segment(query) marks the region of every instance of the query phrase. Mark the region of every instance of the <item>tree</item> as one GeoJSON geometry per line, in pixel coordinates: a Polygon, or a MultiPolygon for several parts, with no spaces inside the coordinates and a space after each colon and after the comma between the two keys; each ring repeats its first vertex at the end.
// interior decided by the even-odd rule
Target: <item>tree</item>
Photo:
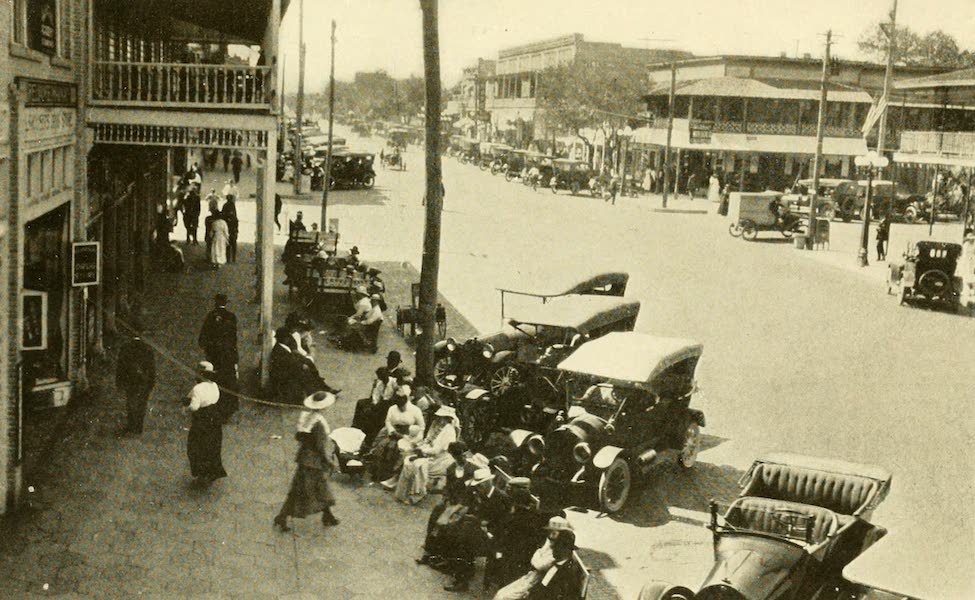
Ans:
{"type": "MultiPolygon", "coordinates": [[[[934,66],[956,68],[963,68],[975,66],[975,55],[969,50],[961,49],[956,39],[951,35],[939,30],[932,31],[922,36],[906,26],[898,26],[896,32],[895,63],[900,65],[915,66],[934,66]]],[[[876,62],[885,62],[888,44],[887,32],[889,24],[884,22],[864,31],[858,42],[859,50],[876,62]]]]}

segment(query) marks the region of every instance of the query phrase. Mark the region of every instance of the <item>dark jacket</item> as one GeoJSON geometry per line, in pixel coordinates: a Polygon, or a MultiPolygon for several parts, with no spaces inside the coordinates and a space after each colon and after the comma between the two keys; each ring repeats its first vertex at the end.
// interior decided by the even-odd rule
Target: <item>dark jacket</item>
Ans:
{"type": "Polygon", "coordinates": [[[529,600],[576,600],[580,598],[581,591],[580,586],[582,575],[581,568],[571,556],[567,561],[554,567],[556,571],[546,584],[544,580],[534,587],[528,596],[529,600]]]}
{"type": "Polygon", "coordinates": [[[321,376],[316,365],[309,357],[294,352],[293,356],[296,362],[296,371],[295,376],[302,394],[302,398],[315,392],[324,391],[336,394],[336,390],[327,384],[321,376]]]}
{"type": "Polygon", "coordinates": [[[116,368],[116,385],[125,390],[142,387],[153,387],[156,377],[154,353],[150,346],[140,338],[136,337],[126,343],[120,348],[116,368]]]}
{"type": "Polygon", "coordinates": [[[237,233],[239,229],[239,222],[236,209],[235,202],[229,199],[224,205],[221,211],[223,218],[227,223],[229,232],[231,237],[234,237],[237,233]]]}
{"type": "Polygon", "coordinates": [[[333,446],[323,426],[319,423],[312,427],[311,432],[296,432],[295,437],[300,444],[296,457],[296,463],[300,466],[326,471],[332,471],[337,465],[333,446]]]}
{"type": "Polygon", "coordinates": [[[286,402],[299,402],[305,397],[296,398],[298,394],[292,392],[297,371],[298,364],[293,354],[286,349],[280,344],[275,344],[271,351],[269,373],[269,382],[271,393],[276,399],[286,402]]]}
{"type": "Polygon", "coordinates": [[[218,307],[208,313],[201,328],[199,339],[199,345],[204,351],[207,357],[218,369],[228,364],[239,364],[239,356],[237,344],[237,319],[235,314],[223,307],[218,307]]]}

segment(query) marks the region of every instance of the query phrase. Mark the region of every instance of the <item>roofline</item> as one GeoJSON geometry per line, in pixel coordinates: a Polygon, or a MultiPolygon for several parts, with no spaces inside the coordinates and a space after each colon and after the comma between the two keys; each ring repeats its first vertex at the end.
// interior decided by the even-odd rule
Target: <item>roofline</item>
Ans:
{"type": "MultiPolygon", "coordinates": [[[[725,62],[740,61],[775,62],[800,63],[822,65],[822,59],[816,57],[804,58],[757,55],[747,55],[723,54],[710,56],[696,57],[674,61],[652,63],[648,65],[648,69],[669,68],[672,64],[689,66],[700,64],[713,64],[725,62]]],[[[895,69],[909,70],[934,74],[948,73],[951,70],[941,67],[895,65],[895,69]]],[[[866,61],[842,60],[834,58],[834,61],[844,65],[874,67],[881,69],[887,68],[883,64],[866,61]]]]}

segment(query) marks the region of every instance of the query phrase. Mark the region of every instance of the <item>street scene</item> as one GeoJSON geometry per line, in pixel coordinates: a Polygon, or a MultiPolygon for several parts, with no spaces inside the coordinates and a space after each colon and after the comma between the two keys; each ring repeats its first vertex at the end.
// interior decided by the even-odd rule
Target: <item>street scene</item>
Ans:
{"type": "Polygon", "coordinates": [[[970,359],[975,353],[975,39],[975,10],[960,0],[939,11],[915,0],[869,0],[857,16],[836,17],[843,5],[791,8],[809,21],[770,41],[742,41],[699,19],[740,19],[710,0],[647,7],[622,0],[604,15],[580,4],[419,1],[408,6],[291,0],[245,0],[232,15],[213,16],[219,2],[70,2],[12,1],[9,57],[2,60],[12,93],[0,148],[10,194],[4,194],[0,300],[9,310],[2,345],[4,511],[0,515],[0,598],[430,598],[691,600],[746,599],[925,600],[975,597],[975,516],[966,507],[975,490],[970,359]],[[537,30],[519,21],[551,16],[561,15],[537,30]],[[652,30],[618,21],[658,17],[652,30]]]}

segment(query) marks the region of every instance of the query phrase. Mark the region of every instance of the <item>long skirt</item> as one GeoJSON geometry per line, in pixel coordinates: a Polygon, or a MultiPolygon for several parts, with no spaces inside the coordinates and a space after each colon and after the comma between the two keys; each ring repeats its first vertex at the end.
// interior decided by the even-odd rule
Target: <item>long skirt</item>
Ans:
{"type": "Polygon", "coordinates": [[[405,461],[401,470],[394,495],[400,501],[409,504],[417,504],[426,497],[430,478],[444,475],[448,467],[454,463],[453,458],[447,453],[432,457],[420,457],[405,461]]]}
{"type": "Polygon", "coordinates": [[[222,448],[222,419],[215,406],[200,409],[208,414],[194,416],[187,439],[187,451],[192,477],[201,479],[213,480],[228,476],[222,464],[221,452],[222,448]]]}
{"type": "Polygon", "coordinates": [[[321,512],[335,504],[335,500],[330,488],[328,480],[328,474],[323,470],[299,465],[295,473],[285,502],[279,516],[301,518],[321,512]]]}
{"type": "Polygon", "coordinates": [[[402,455],[397,445],[398,440],[389,435],[384,427],[377,436],[370,453],[373,461],[372,466],[372,475],[373,481],[385,481],[398,473],[402,463],[402,455]]]}

